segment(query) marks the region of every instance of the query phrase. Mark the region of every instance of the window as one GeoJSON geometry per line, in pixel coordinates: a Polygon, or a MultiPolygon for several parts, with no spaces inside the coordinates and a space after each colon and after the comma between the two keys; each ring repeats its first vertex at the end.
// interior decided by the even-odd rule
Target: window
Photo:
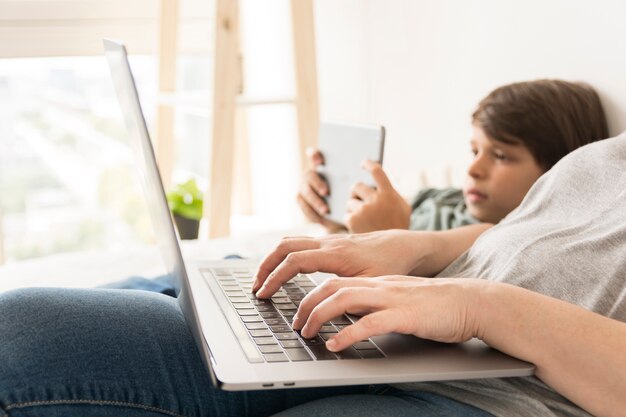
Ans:
{"type": "MultiPolygon", "coordinates": [[[[5,256],[8,260],[19,260],[64,251],[109,248],[119,245],[144,242],[150,239],[151,229],[142,199],[134,182],[134,168],[124,129],[119,116],[119,106],[113,93],[106,63],[103,57],[3,59],[0,68],[0,183],[0,209],[3,213],[5,256]]],[[[132,65],[139,76],[137,81],[144,102],[154,103],[155,67],[153,57],[133,57],[132,65]]],[[[151,120],[153,112],[147,111],[147,119],[151,120]]],[[[145,106],[148,111],[155,106],[145,106]]]]}
{"type": "MultiPolygon", "coordinates": [[[[131,62],[149,127],[154,126],[157,104],[167,99],[157,93],[158,77],[156,53],[160,0],[5,0],[0,3],[0,188],[0,260],[16,261],[66,251],[118,248],[152,241],[152,228],[135,175],[132,159],[101,45],[102,37],[124,40],[131,54],[131,62]]],[[[256,215],[235,217],[234,233],[291,226],[300,219],[293,196],[297,188],[299,167],[294,108],[289,103],[246,109],[249,148],[254,157],[249,167],[252,189],[247,195],[252,201],[245,205],[256,215]]],[[[211,129],[210,111],[213,63],[211,56],[214,1],[196,0],[179,0],[177,90],[185,95],[200,97],[201,106],[176,104],[174,183],[194,177],[204,186],[207,178],[211,129]]],[[[241,2],[242,18],[250,32],[242,33],[246,57],[246,92],[255,100],[292,95],[293,79],[289,74],[290,51],[287,1],[276,0],[262,4],[249,0],[241,2]]]]}

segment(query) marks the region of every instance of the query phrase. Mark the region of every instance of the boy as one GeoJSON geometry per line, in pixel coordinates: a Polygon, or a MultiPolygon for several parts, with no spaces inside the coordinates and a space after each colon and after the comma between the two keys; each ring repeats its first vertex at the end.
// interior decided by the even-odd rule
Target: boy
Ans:
{"type": "MultiPolygon", "coordinates": [[[[385,229],[444,230],[478,222],[497,223],[518,205],[534,182],[566,154],[583,145],[608,136],[607,122],[599,97],[593,88],[583,83],[574,83],[558,80],[538,80],[511,84],[497,88],[481,101],[472,116],[473,133],[470,145],[474,158],[467,171],[467,177],[463,189],[422,189],[410,204],[394,189],[379,164],[367,162],[364,168],[370,171],[377,185],[376,189],[360,183],[354,186],[344,226],[323,218],[329,211],[322,197],[328,193],[328,186],[312,168],[306,172],[297,199],[304,214],[310,221],[322,224],[329,233],[339,232],[360,233],[385,229]]],[[[323,156],[317,151],[311,154],[312,166],[323,164],[323,156]]]]}

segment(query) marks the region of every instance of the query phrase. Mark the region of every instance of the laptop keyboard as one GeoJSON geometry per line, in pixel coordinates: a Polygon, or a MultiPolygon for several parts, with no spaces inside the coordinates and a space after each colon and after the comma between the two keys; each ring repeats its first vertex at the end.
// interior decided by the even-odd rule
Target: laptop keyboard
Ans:
{"type": "Polygon", "coordinates": [[[288,282],[269,299],[258,299],[252,292],[253,272],[246,268],[215,268],[201,271],[206,279],[216,279],[239,319],[247,331],[250,340],[265,362],[276,362],[381,358],[385,356],[371,339],[362,341],[340,352],[332,352],[326,349],[324,342],[353,321],[348,316],[344,315],[335,318],[324,324],[317,335],[311,339],[304,338],[291,327],[294,315],[301,301],[316,285],[308,276],[300,274],[288,282]]]}

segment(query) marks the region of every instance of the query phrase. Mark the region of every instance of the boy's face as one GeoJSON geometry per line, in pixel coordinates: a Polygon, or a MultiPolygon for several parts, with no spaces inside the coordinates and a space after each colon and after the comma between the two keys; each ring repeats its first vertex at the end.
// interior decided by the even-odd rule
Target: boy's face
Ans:
{"type": "Polygon", "coordinates": [[[530,152],[523,144],[509,144],[497,141],[487,136],[479,126],[473,124],[473,134],[470,143],[474,158],[468,169],[468,174],[463,191],[466,204],[471,215],[481,222],[497,223],[520,204],[527,192],[537,179],[545,172],[543,168],[539,166],[530,152]]]}

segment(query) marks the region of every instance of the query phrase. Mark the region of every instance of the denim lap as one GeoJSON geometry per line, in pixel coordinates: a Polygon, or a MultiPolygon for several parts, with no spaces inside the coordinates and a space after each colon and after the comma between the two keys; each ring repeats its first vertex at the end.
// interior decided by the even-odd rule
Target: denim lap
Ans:
{"type": "Polygon", "coordinates": [[[188,331],[176,299],[147,291],[95,289],[23,289],[0,294],[0,409],[12,416],[106,416],[110,415],[147,416],[159,415],[178,416],[259,416],[272,414],[305,401],[335,394],[363,392],[368,387],[356,387],[238,392],[228,392],[215,389],[211,384],[192,338],[188,331]]]}
{"type": "Polygon", "coordinates": [[[336,396],[317,400],[305,403],[277,414],[276,417],[346,417],[371,416],[418,417],[494,417],[490,413],[439,395],[421,392],[409,392],[392,389],[381,395],[373,395],[369,394],[336,396]]]}
{"type": "MultiPolygon", "coordinates": [[[[419,415],[418,405],[396,400],[399,391],[379,386],[358,386],[305,389],[236,392],[221,391],[212,386],[175,298],[147,291],[100,289],[22,289],[0,294],[0,416],[22,417],[113,416],[143,417],[172,416],[198,417],[203,416],[269,416],[287,409],[286,416],[304,415],[317,409],[308,407],[328,407],[334,410],[330,415],[369,415],[361,413],[349,413],[348,405],[368,402],[384,404],[388,402],[387,411],[409,407],[419,415]],[[301,415],[298,410],[310,410],[301,415]],[[386,391],[384,395],[372,393],[386,391]]],[[[423,414],[427,416],[449,414],[423,414]]]]}
{"type": "MultiPolygon", "coordinates": [[[[211,386],[185,325],[176,299],[149,292],[94,289],[23,289],[0,295],[0,336],[0,400],[3,407],[34,401],[57,401],[80,400],[111,401],[133,407],[152,407],[156,410],[165,410],[181,415],[200,415],[201,405],[196,400],[200,394],[208,391],[211,386]]],[[[50,416],[52,407],[43,414],[50,416]]]]}

